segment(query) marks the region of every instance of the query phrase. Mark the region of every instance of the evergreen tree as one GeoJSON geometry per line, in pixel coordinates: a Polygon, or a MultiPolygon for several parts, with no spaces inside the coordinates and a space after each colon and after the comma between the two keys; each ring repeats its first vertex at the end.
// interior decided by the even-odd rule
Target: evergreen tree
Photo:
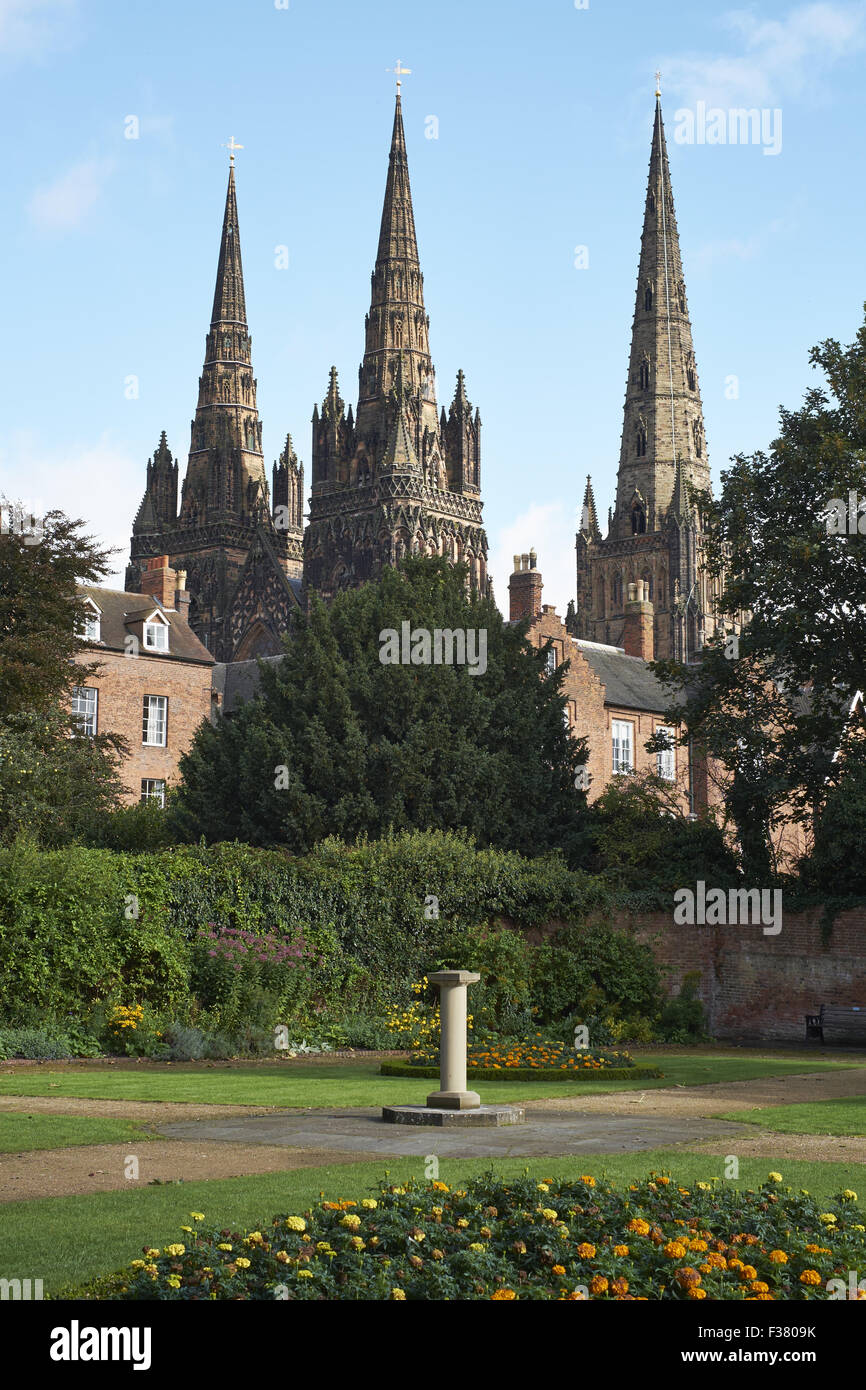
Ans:
{"type": "Polygon", "coordinates": [[[525,641],[526,624],[506,624],[491,600],[467,593],[465,570],[438,558],[408,558],[400,571],[386,569],[379,581],[339,595],[328,608],[313,598],[308,616],[299,618],[281,662],[262,666],[260,694],[231,717],[201,728],[181,765],[182,779],[176,810],[185,832],[212,840],[233,838],[303,850],[331,833],[350,839],[405,828],[465,828],[480,842],[533,855],[560,847],[574,864],[583,854],[587,800],[574,786],[587,749],[564,729],[563,667],[547,674],[544,655],[525,641]],[[412,633],[464,630],[486,635],[486,670],[473,674],[471,665],[391,664],[386,660],[389,631],[401,637],[406,623],[412,633]]]}

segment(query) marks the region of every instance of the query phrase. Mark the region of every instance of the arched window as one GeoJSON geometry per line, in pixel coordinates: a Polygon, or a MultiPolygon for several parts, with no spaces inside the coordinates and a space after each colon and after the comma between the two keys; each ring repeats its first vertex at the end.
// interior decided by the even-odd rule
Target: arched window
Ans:
{"type": "Polygon", "coordinates": [[[638,457],[642,457],[646,456],[647,448],[647,436],[645,427],[642,423],[638,428],[637,432],[636,447],[636,452],[638,457]]]}
{"type": "Polygon", "coordinates": [[[646,516],[643,507],[639,504],[635,504],[632,510],[632,514],[631,518],[633,534],[644,534],[646,531],[646,516]]]}
{"type": "Polygon", "coordinates": [[[645,289],[645,296],[644,298],[646,311],[651,311],[653,306],[653,291],[651,285],[647,285],[645,289]]]}
{"type": "Polygon", "coordinates": [[[693,425],[695,451],[696,457],[702,458],[702,431],[700,422],[696,420],[693,425]]]}
{"type": "Polygon", "coordinates": [[[639,376],[639,385],[642,390],[646,390],[649,388],[650,374],[650,368],[648,360],[646,358],[640,363],[639,376]]]}

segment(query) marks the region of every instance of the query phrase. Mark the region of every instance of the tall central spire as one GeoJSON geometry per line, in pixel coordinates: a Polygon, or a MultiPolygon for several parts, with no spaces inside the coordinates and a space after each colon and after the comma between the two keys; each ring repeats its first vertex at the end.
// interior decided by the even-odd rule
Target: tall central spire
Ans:
{"type": "Polygon", "coordinates": [[[269,504],[262,448],[262,430],[256,403],[256,385],[251,362],[251,340],[247,323],[234,169],[230,167],[211,319],[195,416],[191,428],[191,449],[181,508],[181,524],[194,525],[220,518],[251,521],[269,504]]]}
{"type": "Polygon", "coordinates": [[[660,99],[657,90],[625,405],[613,536],[660,528],[672,500],[678,458],[687,481],[700,488],[710,485],[700,393],[688,310],[660,99]]]}
{"type": "MultiPolygon", "coordinates": [[[[366,319],[365,351],[359,374],[359,398],[356,424],[359,434],[383,446],[390,431],[390,414],[385,406],[396,382],[398,358],[402,357],[406,391],[420,397],[419,432],[426,427],[435,432],[438,426],[434,373],[429,347],[429,320],[424,306],[423,285],[416,234],[400,93],[397,94],[388,170],[375,267],[372,276],[371,307],[366,319]]],[[[420,434],[415,444],[420,449],[420,434]]]]}

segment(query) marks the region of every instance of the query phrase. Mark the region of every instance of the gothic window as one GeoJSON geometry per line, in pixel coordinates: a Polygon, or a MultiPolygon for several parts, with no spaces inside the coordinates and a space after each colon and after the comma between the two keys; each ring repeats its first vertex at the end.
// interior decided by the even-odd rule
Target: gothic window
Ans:
{"type": "Polygon", "coordinates": [[[655,213],[656,209],[656,201],[654,193],[650,191],[648,198],[648,205],[650,213],[655,213]]]}
{"type": "Polygon", "coordinates": [[[224,335],[223,340],[223,357],[231,357],[231,339],[229,335],[224,335]]]}
{"type": "Polygon", "coordinates": [[[686,370],[687,382],[689,390],[693,392],[696,390],[696,375],[693,357],[690,353],[686,364],[686,370]]]}
{"type": "Polygon", "coordinates": [[[646,517],[644,509],[640,504],[635,504],[632,510],[632,514],[631,518],[633,534],[644,534],[646,531],[646,517]]]}
{"type": "Polygon", "coordinates": [[[637,431],[636,448],[637,457],[642,457],[646,456],[647,450],[647,436],[646,429],[644,424],[640,424],[637,431]]]}
{"type": "Polygon", "coordinates": [[[702,432],[700,423],[697,419],[693,424],[694,444],[696,457],[702,458],[702,432]]]}
{"type": "Polygon", "coordinates": [[[403,335],[403,321],[401,317],[395,316],[393,327],[393,332],[395,345],[399,346],[402,345],[403,335]]]}
{"type": "Polygon", "coordinates": [[[678,284],[678,294],[680,313],[685,314],[686,312],[686,301],[684,283],[681,278],[678,284]]]}
{"type": "Polygon", "coordinates": [[[640,364],[639,375],[639,384],[641,389],[645,391],[649,388],[650,374],[650,368],[648,359],[644,358],[640,364]]]}
{"type": "Polygon", "coordinates": [[[227,376],[223,381],[222,386],[222,396],[224,402],[229,402],[231,398],[231,384],[230,380],[227,376]]]}
{"type": "Polygon", "coordinates": [[[651,285],[647,285],[645,289],[644,304],[645,302],[645,310],[648,311],[652,310],[653,304],[653,290],[651,285]]]}

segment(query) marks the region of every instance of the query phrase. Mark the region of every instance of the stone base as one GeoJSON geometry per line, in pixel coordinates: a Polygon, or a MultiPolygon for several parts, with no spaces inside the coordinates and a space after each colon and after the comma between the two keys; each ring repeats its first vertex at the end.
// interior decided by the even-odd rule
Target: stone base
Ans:
{"type": "Polygon", "coordinates": [[[426,1107],[432,1109],[448,1109],[464,1111],[480,1108],[481,1102],[480,1097],[475,1091],[461,1090],[440,1090],[429,1094],[426,1098],[426,1107]]]}
{"type": "Polygon", "coordinates": [[[469,1110],[446,1109],[420,1105],[400,1105],[382,1107],[382,1118],[384,1122],[401,1124],[467,1128],[472,1127],[495,1127],[524,1123],[524,1107],[509,1105],[482,1105],[469,1110]]]}

